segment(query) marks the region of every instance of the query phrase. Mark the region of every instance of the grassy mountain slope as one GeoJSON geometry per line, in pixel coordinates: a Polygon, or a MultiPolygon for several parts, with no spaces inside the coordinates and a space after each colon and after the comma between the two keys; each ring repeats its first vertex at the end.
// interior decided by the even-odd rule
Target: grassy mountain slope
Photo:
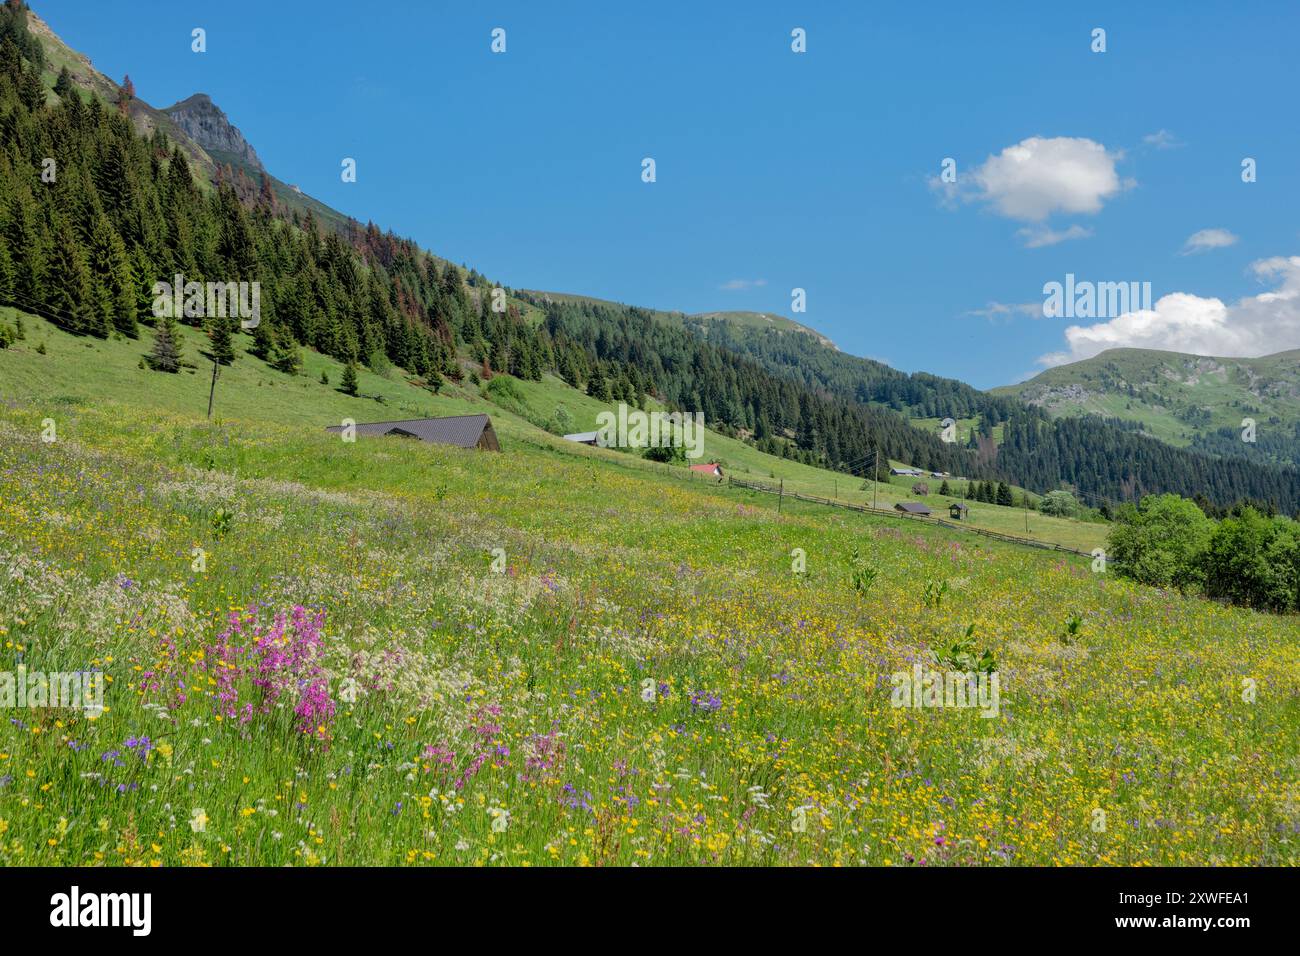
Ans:
{"type": "MultiPolygon", "coordinates": [[[[1041,407],[1054,416],[1092,414],[1138,423],[1146,433],[1176,446],[1199,445],[1219,430],[1226,430],[1244,447],[1239,437],[1244,417],[1257,422],[1257,432],[1295,438],[1300,424],[1300,349],[1258,358],[1218,358],[1155,350],[1113,349],[1083,361],[1048,369],[1026,382],[993,390],[996,394],[1011,395],[1041,407]]],[[[1234,448],[1230,443],[1219,451],[1248,453],[1249,447],[1234,448]]],[[[1300,463],[1300,458],[1285,454],[1281,459],[1300,463]]]]}
{"type": "MultiPolygon", "coordinates": [[[[548,375],[540,382],[512,380],[527,402],[523,408],[506,407],[476,386],[446,382],[437,395],[413,383],[396,367],[386,377],[360,367],[358,399],[338,391],[344,369],[336,360],[307,349],[301,376],[282,375],[247,353],[248,337],[235,338],[239,359],[223,371],[217,387],[216,414],[221,420],[263,419],[285,425],[315,430],[349,417],[359,422],[430,416],[491,413],[502,442],[521,441],[571,454],[602,459],[642,473],[666,468],[622,452],[575,445],[537,427],[553,419],[559,405],[571,416],[573,431],[595,430],[599,413],[613,408],[548,375]],[[331,384],[320,384],[322,372],[331,384]]],[[[147,332],[144,340],[92,339],[70,335],[43,319],[23,313],[27,339],[0,353],[0,397],[55,401],[133,403],[146,391],[152,404],[173,414],[204,415],[207,405],[212,363],[203,357],[209,344],[206,336],[191,327],[177,327],[191,368],[173,376],[138,368],[140,358],[148,351],[147,332]]],[[[783,479],[789,491],[861,504],[877,500],[882,508],[917,497],[911,493],[912,479],[882,477],[880,485],[764,453],[739,440],[706,429],[703,461],[720,461],[731,474],[767,484],[783,479]]],[[[1105,525],[1032,513],[1027,517],[1021,509],[972,502],[970,525],[1088,551],[1104,543],[1105,525]]],[[[930,507],[942,511],[950,500],[938,496],[939,481],[931,479],[930,507]]],[[[0,306],[0,320],[13,325],[19,313],[0,306]]],[[[671,473],[681,475],[685,469],[674,465],[671,473]]]]}
{"type": "MultiPolygon", "coordinates": [[[[786,317],[775,314],[746,311],[717,311],[693,314],[672,310],[646,309],[658,319],[706,331],[711,323],[723,323],[738,331],[753,331],[770,329],[777,332],[798,332],[809,336],[825,346],[834,349],[834,345],[829,338],[811,328],[786,317]]],[[[521,294],[543,301],[573,302],[622,307],[626,304],[579,294],[520,289],[521,294]]]]}
{"type": "Polygon", "coordinates": [[[786,317],[777,314],[746,311],[717,311],[693,314],[687,317],[687,321],[700,323],[717,322],[725,322],[734,327],[761,330],[773,330],[777,332],[798,332],[811,336],[821,344],[829,348],[835,349],[834,343],[820,332],[786,317]]]}
{"type": "Polygon", "coordinates": [[[286,378],[243,355],[221,384],[221,422],[204,422],[205,376],[136,371],[137,342],[78,340],[33,324],[21,345],[0,354],[0,671],[103,670],[110,678],[103,716],[34,711],[0,724],[5,791],[0,865],[1006,864],[1295,864],[1296,788],[1287,768],[1300,761],[1293,688],[1300,680],[1292,621],[1137,587],[1072,559],[965,537],[927,525],[795,505],[778,517],[770,500],[704,482],[686,482],[614,452],[568,446],[502,411],[500,455],[385,438],[342,442],[319,425],[346,415],[483,408],[471,394],[410,395],[400,381],[362,374],[362,390],[387,400],[346,398],[314,381],[326,360],[308,356],[310,377],[286,378]],[[998,664],[1001,690],[995,710],[891,707],[891,678],[971,627],[998,664]],[[223,639],[233,615],[245,633],[272,628],[274,614],[287,615],[285,637],[319,648],[302,663],[263,669],[249,639],[223,639]],[[865,593],[850,588],[845,563],[856,550],[879,573],[865,593]],[[1064,619],[1082,612],[1078,638],[1063,642],[1064,619]],[[1258,682],[1258,700],[1241,701],[1243,678],[1258,682]],[[1127,824],[1094,829],[1097,809],[1127,824]],[[805,555],[807,574],[793,574],[792,554],[805,555]],[[280,708],[251,679],[270,680],[280,708]]]}

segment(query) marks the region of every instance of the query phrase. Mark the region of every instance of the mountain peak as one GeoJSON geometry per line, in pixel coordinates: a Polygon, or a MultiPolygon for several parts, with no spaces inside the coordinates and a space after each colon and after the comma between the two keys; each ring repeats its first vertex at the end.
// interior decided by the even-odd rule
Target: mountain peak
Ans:
{"type": "Polygon", "coordinates": [[[254,150],[237,127],[232,124],[223,110],[214,103],[208,93],[198,92],[168,108],[163,111],[192,139],[211,154],[219,162],[232,160],[239,164],[247,165],[258,171],[264,171],[264,167],[254,150]]]}

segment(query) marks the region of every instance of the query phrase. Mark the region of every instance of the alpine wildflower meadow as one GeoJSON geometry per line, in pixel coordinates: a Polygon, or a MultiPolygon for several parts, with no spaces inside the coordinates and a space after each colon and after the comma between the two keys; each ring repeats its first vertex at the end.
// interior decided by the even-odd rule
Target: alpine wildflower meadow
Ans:
{"type": "Polygon", "coordinates": [[[1132,584],[1073,556],[1029,550],[909,522],[797,505],[777,513],[770,499],[516,441],[507,456],[384,438],[354,441],[252,418],[213,423],[154,408],[73,400],[0,405],[0,693],[23,684],[28,706],[6,700],[0,727],[0,864],[45,866],[622,865],[1294,865],[1300,852],[1300,674],[1295,621],[1132,584]],[[1000,693],[995,715],[975,707],[896,706],[893,675],[926,667],[996,672],[1000,693]],[[31,704],[47,674],[102,673],[103,712],[31,704]]]}

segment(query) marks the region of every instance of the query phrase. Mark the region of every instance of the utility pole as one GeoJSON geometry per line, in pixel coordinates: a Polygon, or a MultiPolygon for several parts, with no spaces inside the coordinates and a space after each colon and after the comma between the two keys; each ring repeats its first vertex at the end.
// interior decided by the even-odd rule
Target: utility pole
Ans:
{"type": "Polygon", "coordinates": [[[212,416],[215,392],[215,386],[217,382],[219,374],[219,364],[218,360],[214,358],[214,363],[213,374],[211,382],[209,401],[207,416],[210,421],[212,416]]]}
{"type": "Polygon", "coordinates": [[[878,499],[879,469],[879,452],[877,446],[875,450],[874,459],[873,503],[873,510],[878,510],[878,499]]]}
{"type": "Polygon", "coordinates": [[[778,503],[778,514],[780,514],[782,510],[783,494],[783,490],[784,480],[782,477],[780,481],[778,503]]]}

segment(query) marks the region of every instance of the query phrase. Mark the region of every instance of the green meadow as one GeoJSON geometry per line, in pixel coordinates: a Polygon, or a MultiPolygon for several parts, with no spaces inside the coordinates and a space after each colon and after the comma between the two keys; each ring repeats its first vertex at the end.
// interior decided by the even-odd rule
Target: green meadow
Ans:
{"type": "MultiPolygon", "coordinates": [[[[975,865],[1296,864],[1300,837],[1300,671],[1294,618],[1264,615],[1135,585],[1091,568],[1089,560],[1008,545],[926,524],[786,501],[696,479],[615,451],[577,447],[488,402],[468,383],[433,393],[362,370],[359,399],[338,393],[340,366],[308,352],[302,376],[285,377],[245,354],[221,374],[214,420],[206,420],[210,364],[197,360],[202,340],[184,330],[194,371],[171,376],[137,368],[142,342],[78,340],[26,316],[26,339],[0,353],[0,674],[22,678],[30,703],[7,708],[0,729],[0,865],[975,865]],[[503,452],[483,453],[382,438],[344,442],[326,423],[489,411],[503,452]],[[897,677],[919,666],[961,669],[983,656],[1000,679],[994,707],[897,705],[897,677]],[[91,672],[104,688],[103,713],[30,704],[36,688],[67,672],[91,672]]],[[[735,472],[864,497],[847,479],[754,453],[741,443],[710,434],[705,449],[735,472]]],[[[565,404],[580,429],[593,426],[600,405],[551,380],[518,384],[534,417],[565,404]]]]}

